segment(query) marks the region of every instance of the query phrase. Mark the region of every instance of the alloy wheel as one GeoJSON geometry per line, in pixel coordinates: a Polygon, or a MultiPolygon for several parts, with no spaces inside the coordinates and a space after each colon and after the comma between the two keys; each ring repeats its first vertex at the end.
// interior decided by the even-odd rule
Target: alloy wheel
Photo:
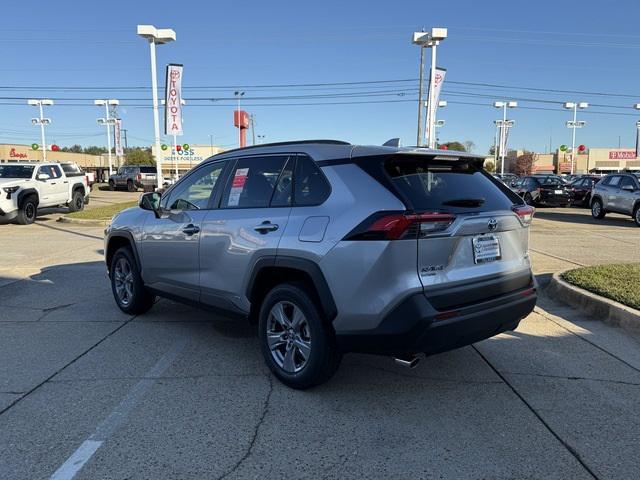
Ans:
{"type": "Polygon", "coordinates": [[[298,373],[308,364],[312,345],[309,324],[302,310],[291,302],[285,301],[280,301],[273,306],[268,316],[266,338],[271,355],[276,364],[287,373],[298,373]]]}
{"type": "Polygon", "coordinates": [[[35,219],[36,213],[35,205],[32,203],[27,203],[25,206],[25,217],[31,221],[31,220],[35,219]]]}
{"type": "Polygon", "coordinates": [[[117,260],[114,271],[114,284],[117,296],[122,305],[127,306],[133,301],[133,272],[129,263],[126,258],[122,257],[117,260]]]}
{"type": "Polygon", "coordinates": [[[599,202],[597,201],[593,203],[592,208],[592,213],[594,217],[598,217],[600,215],[601,211],[601,207],[599,202]]]}

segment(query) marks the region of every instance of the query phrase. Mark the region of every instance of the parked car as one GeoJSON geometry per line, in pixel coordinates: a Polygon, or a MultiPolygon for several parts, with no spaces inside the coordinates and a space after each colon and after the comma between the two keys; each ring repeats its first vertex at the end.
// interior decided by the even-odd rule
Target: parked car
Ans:
{"type": "Polygon", "coordinates": [[[607,213],[612,212],[619,213],[632,216],[637,226],[640,226],[640,180],[637,175],[629,173],[617,173],[606,176],[596,184],[592,190],[591,207],[592,216],[597,219],[602,219],[607,213]]]}
{"type": "Polygon", "coordinates": [[[295,388],[307,388],[330,379],[345,352],[363,352],[393,356],[401,365],[414,366],[420,353],[433,354],[466,345],[515,328],[536,304],[536,286],[530,267],[527,230],[532,221],[533,209],[481,168],[484,157],[461,152],[415,148],[355,146],[338,141],[303,141],[248,147],[213,156],[193,169],[165,192],[146,192],[141,198],[140,205],[117,214],[105,232],[105,258],[116,304],[127,314],[142,314],[153,306],[155,295],[170,297],[257,322],[262,353],[269,368],[284,383],[295,388]]]}
{"type": "Polygon", "coordinates": [[[571,203],[577,205],[581,205],[586,207],[590,207],[591,197],[591,192],[594,185],[599,181],[601,177],[590,175],[583,175],[578,177],[568,186],[568,190],[571,197],[571,203]]]}
{"type": "Polygon", "coordinates": [[[497,173],[492,175],[496,178],[500,180],[505,184],[510,187],[513,187],[515,184],[519,179],[520,178],[516,175],[511,173],[508,173],[502,174],[497,173]]]}
{"type": "Polygon", "coordinates": [[[540,205],[557,206],[565,207],[569,205],[571,198],[568,190],[565,184],[561,182],[557,176],[553,175],[533,175],[531,176],[523,177],[514,189],[516,193],[522,197],[527,204],[536,206],[540,205]]]}
{"type": "Polygon", "coordinates": [[[89,200],[89,190],[84,176],[68,176],[60,163],[22,163],[21,162],[0,164],[0,223],[7,223],[15,220],[20,224],[29,224],[34,222],[39,208],[65,206],[71,211],[82,210],[89,200]]]}
{"type": "Polygon", "coordinates": [[[120,188],[126,188],[127,191],[133,192],[140,188],[147,190],[155,190],[157,187],[157,170],[155,166],[143,166],[126,166],[120,167],[116,174],[111,175],[108,182],[110,190],[114,190],[120,188]]]}

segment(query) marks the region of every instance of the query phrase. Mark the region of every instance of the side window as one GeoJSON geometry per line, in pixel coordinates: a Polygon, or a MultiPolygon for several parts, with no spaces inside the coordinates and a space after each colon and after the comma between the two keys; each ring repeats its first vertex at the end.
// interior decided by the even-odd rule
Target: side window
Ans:
{"type": "Polygon", "coordinates": [[[330,187],[328,182],[319,168],[312,159],[305,155],[299,155],[296,162],[296,166],[294,178],[294,206],[305,206],[318,205],[324,202],[328,197],[330,193],[330,187]]]}
{"type": "Polygon", "coordinates": [[[56,165],[54,165],[50,168],[52,169],[53,177],[54,178],[60,178],[62,177],[62,173],[60,167],[56,165]]]}
{"type": "Polygon", "coordinates": [[[621,178],[620,176],[613,176],[612,178],[611,176],[607,185],[612,186],[618,186],[620,182],[621,178]]]}
{"type": "Polygon", "coordinates": [[[176,186],[174,190],[170,192],[169,196],[161,202],[164,208],[168,208],[174,210],[183,210],[206,209],[209,207],[209,202],[215,187],[224,167],[224,163],[214,163],[202,167],[195,171],[176,186]]]}
{"type": "Polygon", "coordinates": [[[58,166],[49,165],[45,165],[45,166],[40,167],[38,171],[38,174],[45,174],[49,175],[50,179],[54,179],[62,177],[60,176],[62,175],[58,166]]]}
{"type": "Polygon", "coordinates": [[[622,177],[622,179],[620,183],[620,187],[622,188],[626,186],[627,187],[631,187],[635,189],[636,187],[635,182],[629,177],[622,177]]]}
{"type": "Polygon", "coordinates": [[[223,194],[221,208],[263,208],[269,206],[277,184],[289,155],[277,155],[273,156],[240,158],[232,170],[223,194]]]}
{"type": "Polygon", "coordinates": [[[290,206],[292,202],[293,176],[293,170],[295,162],[295,156],[291,156],[288,160],[287,163],[281,173],[275,188],[270,206],[273,207],[283,207],[290,206]]]}

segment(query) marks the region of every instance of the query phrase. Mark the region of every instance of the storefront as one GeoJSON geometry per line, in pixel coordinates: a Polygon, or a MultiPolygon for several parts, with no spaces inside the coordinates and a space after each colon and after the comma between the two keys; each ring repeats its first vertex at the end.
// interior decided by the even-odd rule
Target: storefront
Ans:
{"type": "MultiPolygon", "coordinates": [[[[174,149],[173,145],[165,145],[166,149],[161,149],[160,159],[162,164],[163,176],[166,178],[175,178],[176,168],[178,171],[178,176],[181,177],[192,168],[211,156],[223,151],[221,148],[214,145],[193,145],[185,144],[179,145],[179,150],[174,149]]],[[[156,150],[154,145],[152,152],[156,159],[156,150]]]]}

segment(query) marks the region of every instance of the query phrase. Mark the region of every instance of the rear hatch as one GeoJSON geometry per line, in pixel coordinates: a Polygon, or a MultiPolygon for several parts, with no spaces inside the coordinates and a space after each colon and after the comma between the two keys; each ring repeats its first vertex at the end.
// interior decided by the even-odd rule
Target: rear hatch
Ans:
{"type": "Polygon", "coordinates": [[[385,169],[396,192],[410,208],[416,220],[412,226],[417,237],[417,269],[425,294],[437,310],[448,310],[466,306],[494,298],[504,294],[531,287],[532,281],[528,256],[528,228],[534,210],[522,204],[522,200],[507,187],[482,170],[482,159],[471,157],[412,155],[401,154],[389,158],[385,163],[385,169]]]}
{"type": "Polygon", "coordinates": [[[563,204],[567,202],[570,197],[570,191],[568,186],[555,177],[543,177],[539,179],[539,189],[540,197],[543,202],[556,203],[563,204]]]}
{"type": "Polygon", "coordinates": [[[156,167],[149,166],[147,167],[140,167],[140,171],[137,176],[137,181],[142,184],[147,185],[155,185],[156,179],[156,167]]]}

